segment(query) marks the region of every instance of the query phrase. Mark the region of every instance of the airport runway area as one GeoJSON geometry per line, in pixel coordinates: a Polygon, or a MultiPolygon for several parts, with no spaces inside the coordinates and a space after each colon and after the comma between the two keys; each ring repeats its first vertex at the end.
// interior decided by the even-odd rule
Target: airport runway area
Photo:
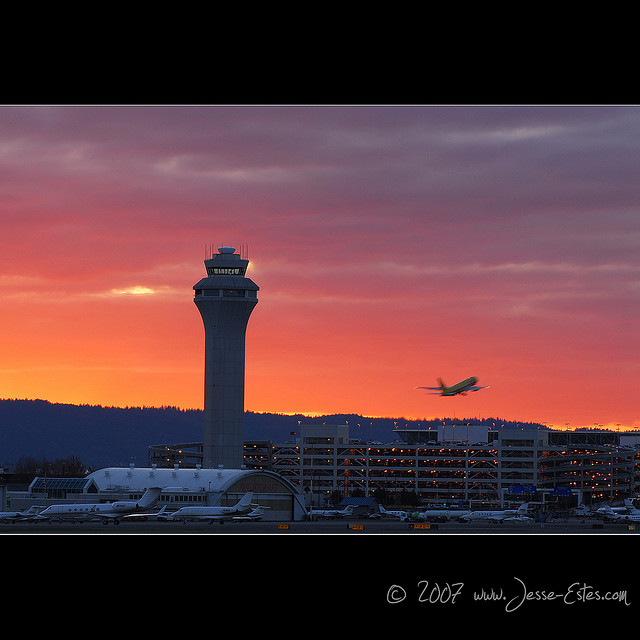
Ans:
{"type": "Polygon", "coordinates": [[[553,534],[609,534],[632,535],[640,532],[640,524],[609,523],[596,519],[570,519],[550,522],[505,524],[475,522],[471,523],[450,522],[433,524],[411,523],[390,519],[375,520],[338,519],[330,520],[291,522],[256,521],[215,523],[143,521],[139,520],[123,521],[116,525],[92,521],[79,523],[20,522],[0,525],[0,534],[158,534],[162,535],[181,534],[257,534],[280,535],[303,534],[355,535],[380,534],[432,535],[449,534],[553,534]]]}

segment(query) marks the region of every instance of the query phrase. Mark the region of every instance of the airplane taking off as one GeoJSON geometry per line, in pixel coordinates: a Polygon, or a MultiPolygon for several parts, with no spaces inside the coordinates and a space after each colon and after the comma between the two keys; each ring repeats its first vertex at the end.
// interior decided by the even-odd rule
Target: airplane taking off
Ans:
{"type": "Polygon", "coordinates": [[[437,391],[439,392],[431,395],[452,396],[460,394],[465,396],[467,392],[473,392],[490,387],[486,386],[476,386],[478,381],[477,377],[472,376],[449,387],[447,387],[441,377],[437,379],[440,385],[439,387],[414,387],[417,389],[423,389],[433,391],[437,391]]]}
{"type": "Polygon", "coordinates": [[[236,516],[247,514],[259,505],[252,505],[253,493],[248,491],[234,506],[195,506],[183,507],[163,519],[171,521],[176,520],[181,520],[186,523],[189,520],[202,520],[212,522],[217,521],[222,524],[225,520],[229,520],[236,516]]]}
{"type": "Polygon", "coordinates": [[[79,521],[99,519],[103,519],[103,524],[107,524],[110,520],[117,525],[121,519],[130,514],[146,511],[157,504],[162,489],[158,487],[153,487],[146,490],[142,497],[137,501],[117,501],[110,503],[91,504],[87,503],[52,505],[37,515],[35,519],[45,519],[51,522],[57,520],[61,522],[65,520],[79,521]]]}

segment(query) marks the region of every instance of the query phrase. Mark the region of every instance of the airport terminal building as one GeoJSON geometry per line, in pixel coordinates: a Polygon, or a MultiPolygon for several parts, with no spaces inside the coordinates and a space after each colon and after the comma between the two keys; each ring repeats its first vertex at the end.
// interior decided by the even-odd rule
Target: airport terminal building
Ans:
{"type": "MultiPolygon", "coordinates": [[[[247,469],[269,470],[286,480],[308,499],[313,494],[313,504],[326,505],[337,492],[343,496],[362,495],[370,497],[384,493],[397,503],[403,491],[417,493],[422,503],[485,505],[505,505],[534,499],[547,503],[565,504],[570,500],[587,504],[637,496],[640,489],[640,436],[600,430],[562,431],[543,429],[493,429],[480,425],[445,426],[432,429],[394,430],[401,441],[382,444],[350,439],[348,425],[301,425],[298,438],[287,442],[247,441],[244,447],[244,464],[247,469]]],[[[149,462],[159,466],[176,464],[196,466],[200,461],[201,447],[197,442],[173,445],[156,445],[149,448],[149,462]]]]}
{"type": "Polygon", "coordinates": [[[82,478],[35,478],[26,492],[10,492],[11,508],[22,509],[30,506],[69,502],[106,502],[139,499],[147,488],[158,485],[163,488],[158,506],[172,511],[184,506],[226,506],[235,504],[246,491],[254,492],[254,502],[267,507],[263,520],[292,521],[305,519],[310,504],[317,508],[335,503],[336,496],[377,498],[382,504],[403,504],[409,491],[425,504],[509,507],[527,501],[543,502],[551,509],[638,497],[640,490],[640,434],[597,430],[567,431],[519,429],[493,429],[480,425],[464,425],[412,430],[394,430],[401,440],[389,443],[366,442],[350,438],[348,425],[301,425],[298,437],[288,442],[252,441],[244,442],[244,463],[241,469],[206,469],[201,467],[202,443],[167,444],[150,446],[148,467],[102,468],[82,478]]]}

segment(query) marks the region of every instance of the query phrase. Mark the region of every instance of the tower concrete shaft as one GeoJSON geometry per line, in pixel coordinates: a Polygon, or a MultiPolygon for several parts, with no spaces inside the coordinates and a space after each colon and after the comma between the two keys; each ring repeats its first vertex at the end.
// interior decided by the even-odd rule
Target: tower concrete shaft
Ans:
{"type": "Polygon", "coordinates": [[[217,253],[205,261],[207,276],[194,285],[195,294],[194,301],[202,317],[205,333],[204,410],[203,468],[223,467],[237,469],[243,464],[244,434],[245,339],[247,326],[250,315],[258,301],[257,294],[259,287],[245,275],[249,260],[236,253],[234,247],[220,247],[217,253]]]}

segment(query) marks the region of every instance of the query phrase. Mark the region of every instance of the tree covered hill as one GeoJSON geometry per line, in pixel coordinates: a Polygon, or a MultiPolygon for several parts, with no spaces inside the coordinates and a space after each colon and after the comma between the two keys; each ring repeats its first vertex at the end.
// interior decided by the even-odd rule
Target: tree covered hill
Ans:
{"type": "MultiPolygon", "coordinates": [[[[147,447],[152,444],[202,442],[203,415],[201,410],[185,410],[174,407],[108,407],[89,405],[56,404],[43,400],[0,399],[0,465],[13,465],[23,456],[49,460],[76,456],[86,467],[127,466],[132,463],[140,467],[147,466],[147,447]]],[[[300,424],[349,424],[350,437],[367,441],[392,442],[400,439],[393,431],[397,428],[425,428],[442,424],[442,420],[408,420],[404,418],[374,418],[351,414],[313,416],[249,412],[245,412],[245,439],[281,442],[293,439],[298,432],[300,424]]],[[[474,418],[452,419],[446,418],[446,424],[484,424],[490,426],[515,426],[516,423],[493,418],[479,420],[474,418]]],[[[519,427],[537,428],[542,425],[532,423],[517,423],[519,427]]]]}

